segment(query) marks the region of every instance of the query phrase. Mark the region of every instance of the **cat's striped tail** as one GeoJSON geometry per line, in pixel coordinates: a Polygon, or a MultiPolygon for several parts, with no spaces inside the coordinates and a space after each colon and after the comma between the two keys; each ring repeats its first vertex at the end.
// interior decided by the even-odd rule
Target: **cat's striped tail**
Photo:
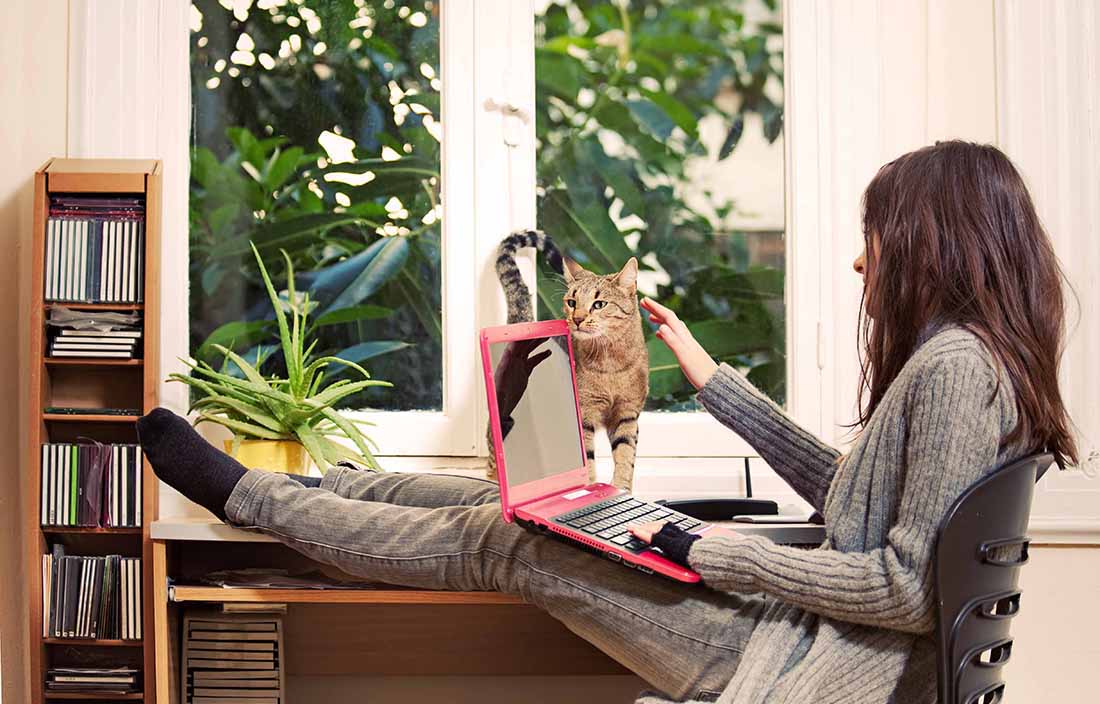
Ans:
{"type": "Polygon", "coordinates": [[[503,239],[498,248],[495,268],[507,300],[507,320],[509,324],[534,321],[535,317],[530,291],[523,280],[515,259],[518,250],[528,247],[532,247],[543,253],[548,264],[558,273],[563,273],[563,261],[562,254],[548,234],[537,230],[515,231],[503,239]]]}

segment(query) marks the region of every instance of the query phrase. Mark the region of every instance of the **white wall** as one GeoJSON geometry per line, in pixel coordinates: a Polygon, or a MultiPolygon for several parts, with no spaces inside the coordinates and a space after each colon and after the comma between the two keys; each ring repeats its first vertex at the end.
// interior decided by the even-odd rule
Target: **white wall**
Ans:
{"type": "Polygon", "coordinates": [[[1007,0],[997,3],[998,89],[998,140],[1025,177],[1079,304],[1068,312],[1074,327],[1069,337],[1060,382],[1070,413],[1080,432],[1082,471],[1060,474],[1043,481],[1036,499],[1035,513],[1044,516],[1049,528],[1100,530],[1100,401],[1096,393],[1096,366],[1100,356],[1100,236],[1100,168],[1097,163],[1100,144],[1100,8],[1093,0],[1058,0],[1044,4],[1007,0]]]}
{"type": "Polygon", "coordinates": [[[1020,613],[1013,621],[1013,647],[1010,661],[1005,668],[1006,694],[1004,704],[1033,704],[1045,702],[1083,702],[1096,700],[1097,675],[1096,666],[1100,659],[1100,643],[1096,637],[1100,624],[1095,608],[1097,597],[1100,593],[1100,546],[1046,546],[1030,549],[1030,563],[1022,571],[1020,586],[1022,591],[1020,613]]]}
{"type": "Polygon", "coordinates": [[[0,344],[0,396],[8,401],[0,408],[0,566],[0,639],[6,644],[0,662],[2,699],[13,703],[25,701],[25,677],[22,645],[29,627],[22,591],[22,543],[24,519],[20,510],[21,480],[20,471],[22,419],[26,416],[25,389],[20,370],[24,367],[28,320],[23,313],[29,287],[29,256],[32,226],[33,172],[51,157],[65,156],[67,27],[68,1],[40,3],[35,0],[15,0],[4,3],[4,22],[0,30],[0,64],[5,72],[0,84],[0,102],[6,109],[0,132],[0,152],[4,158],[4,168],[0,170],[0,249],[5,252],[8,268],[0,279],[0,299],[7,303],[0,308],[0,329],[18,332],[18,343],[0,344]]]}
{"type": "MultiPolygon", "coordinates": [[[[1100,294],[1096,273],[1100,263],[1100,172],[1096,161],[1100,150],[1100,8],[1091,0],[1057,0],[1040,4],[1023,0],[999,0],[996,4],[998,142],[1022,171],[1081,305],[1079,321],[1069,340],[1060,383],[1072,416],[1081,431],[1081,453],[1087,459],[1081,471],[1046,477],[1037,490],[1033,514],[1043,516],[1044,533],[1070,540],[1095,539],[1100,522],[1100,461],[1095,454],[1100,446],[1100,412],[1095,381],[1100,350],[1100,294]]],[[[1100,617],[1092,606],[1100,592],[1100,546],[1084,547],[1051,547],[1036,549],[1022,576],[1023,595],[1011,663],[1007,666],[1007,703],[1095,699],[1095,667],[1100,658],[1100,617]]]]}
{"type": "MultiPolygon", "coordinates": [[[[879,167],[903,153],[941,139],[954,137],[983,142],[996,141],[995,82],[992,4],[975,0],[923,0],[916,2],[833,0],[826,2],[789,2],[787,15],[789,143],[790,147],[788,183],[790,246],[795,250],[817,250],[820,260],[820,281],[791,281],[796,291],[791,313],[794,317],[817,314],[822,323],[820,362],[825,371],[820,388],[812,388],[811,376],[794,380],[791,393],[818,395],[818,403],[802,405],[818,408],[819,416],[802,420],[818,427],[825,438],[841,446],[850,439],[844,425],[855,419],[859,368],[855,334],[862,282],[852,270],[852,263],[863,247],[859,210],[861,194],[879,167]]],[[[809,336],[794,341],[800,347],[815,347],[817,338],[809,336]]]]}

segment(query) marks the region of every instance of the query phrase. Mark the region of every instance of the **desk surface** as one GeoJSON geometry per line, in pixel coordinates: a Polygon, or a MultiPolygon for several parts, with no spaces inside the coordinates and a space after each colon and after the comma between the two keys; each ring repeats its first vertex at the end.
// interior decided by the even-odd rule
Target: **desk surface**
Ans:
{"type": "MultiPolygon", "coordinates": [[[[158,661],[155,669],[157,704],[170,704],[169,693],[180,691],[179,671],[170,664],[179,661],[177,634],[180,615],[188,607],[231,603],[290,605],[286,612],[287,671],[291,674],[376,676],[473,675],[493,676],[510,675],[623,675],[628,671],[548,615],[511,594],[492,592],[455,592],[398,588],[386,585],[349,590],[273,589],[239,589],[170,582],[169,577],[194,571],[224,568],[245,554],[285,551],[287,559],[299,556],[267,535],[233,528],[214,519],[171,518],[152,522],[154,636],[158,661]]],[[[791,544],[819,544],[824,538],[823,527],[811,524],[730,524],[734,529],[791,544]]]]}
{"type": "MultiPolygon", "coordinates": [[[[228,589],[218,587],[174,585],[170,588],[167,597],[174,602],[247,602],[385,604],[523,604],[522,600],[512,595],[489,592],[442,592],[386,588],[356,590],[228,589]]],[[[238,529],[211,518],[174,518],[154,521],[150,527],[153,541],[176,542],[277,543],[276,539],[261,533],[238,529]]],[[[747,524],[727,523],[729,527],[746,534],[761,535],[779,543],[809,545],[824,541],[824,529],[819,525],[807,523],[779,524],[747,524]]]]}
{"type": "MultiPolygon", "coordinates": [[[[238,529],[211,518],[169,518],[154,521],[151,526],[151,536],[152,540],[173,541],[275,542],[279,542],[274,538],[260,533],[238,529]]],[[[809,523],[767,524],[727,523],[729,528],[746,535],[760,535],[782,544],[816,545],[824,540],[825,535],[823,526],[809,523]]]]}

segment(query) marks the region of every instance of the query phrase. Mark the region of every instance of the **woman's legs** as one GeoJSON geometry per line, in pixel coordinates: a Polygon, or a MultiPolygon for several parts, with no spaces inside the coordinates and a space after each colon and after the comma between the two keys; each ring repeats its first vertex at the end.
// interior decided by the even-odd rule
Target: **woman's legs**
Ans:
{"type": "Polygon", "coordinates": [[[330,470],[321,480],[320,487],[332,492],[343,498],[412,507],[433,508],[482,505],[499,502],[499,485],[488,480],[442,474],[423,474],[361,470],[338,465],[330,470]]]}
{"type": "Polygon", "coordinates": [[[428,589],[491,590],[514,593],[551,614],[569,628],[660,689],[675,697],[697,696],[701,690],[719,692],[732,676],[761,610],[763,602],[645,575],[554,540],[532,534],[502,520],[494,486],[474,479],[426,474],[372,473],[335,467],[326,475],[320,488],[306,488],[283,475],[250,471],[238,482],[225,506],[227,517],[235,525],[265,532],[314,559],[373,581],[428,589]]]}

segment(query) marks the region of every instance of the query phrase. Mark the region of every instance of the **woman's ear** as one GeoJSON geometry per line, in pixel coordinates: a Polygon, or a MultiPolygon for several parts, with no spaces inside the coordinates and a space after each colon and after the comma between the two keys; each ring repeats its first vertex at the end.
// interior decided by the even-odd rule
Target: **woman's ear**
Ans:
{"type": "Polygon", "coordinates": [[[636,291],[636,286],[638,270],[638,260],[634,257],[632,257],[614,277],[615,282],[622,288],[631,292],[636,291]]]}
{"type": "Polygon", "coordinates": [[[571,283],[576,279],[582,278],[588,276],[593,276],[593,274],[585,269],[573,260],[567,257],[563,258],[564,265],[563,272],[566,282],[571,283]]]}

